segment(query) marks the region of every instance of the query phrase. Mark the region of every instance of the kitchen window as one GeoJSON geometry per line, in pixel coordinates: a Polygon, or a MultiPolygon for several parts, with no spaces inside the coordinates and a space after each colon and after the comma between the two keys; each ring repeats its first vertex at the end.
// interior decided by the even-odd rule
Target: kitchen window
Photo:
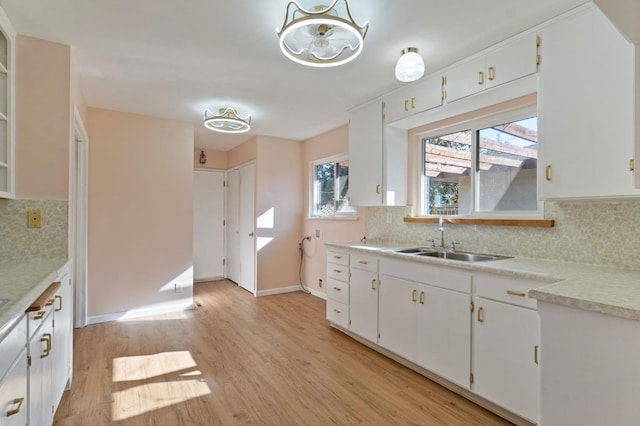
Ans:
{"type": "Polygon", "coordinates": [[[319,160],[312,163],[311,212],[310,216],[320,218],[354,218],[357,210],[349,205],[349,163],[347,154],[319,160]]]}
{"type": "Polygon", "coordinates": [[[537,192],[537,160],[538,156],[537,119],[535,111],[527,111],[516,114],[495,116],[439,130],[438,134],[426,135],[422,140],[422,170],[421,215],[498,216],[512,216],[535,215],[540,213],[537,192]]]}

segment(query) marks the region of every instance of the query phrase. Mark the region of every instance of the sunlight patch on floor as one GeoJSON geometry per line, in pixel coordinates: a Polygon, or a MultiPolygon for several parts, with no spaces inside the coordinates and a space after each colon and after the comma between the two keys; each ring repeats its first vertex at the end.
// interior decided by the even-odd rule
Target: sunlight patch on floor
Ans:
{"type": "Polygon", "coordinates": [[[166,407],[210,394],[211,390],[198,369],[195,361],[189,351],[177,351],[149,355],[114,358],[113,365],[112,381],[117,389],[131,385],[121,390],[115,390],[112,394],[112,420],[116,421],[123,420],[166,407]]]}

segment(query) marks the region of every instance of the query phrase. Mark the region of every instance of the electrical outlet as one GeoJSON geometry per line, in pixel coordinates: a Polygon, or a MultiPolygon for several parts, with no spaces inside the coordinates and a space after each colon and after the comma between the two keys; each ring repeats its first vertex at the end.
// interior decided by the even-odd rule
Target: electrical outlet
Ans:
{"type": "Polygon", "coordinates": [[[317,230],[319,229],[315,230],[315,237],[317,238],[321,238],[321,230],[317,230]]]}
{"type": "Polygon", "coordinates": [[[320,289],[321,288],[323,284],[323,280],[321,279],[318,280],[319,284],[320,289]]]}
{"type": "Polygon", "coordinates": [[[177,283],[174,284],[174,289],[175,293],[179,293],[182,292],[182,288],[181,284],[177,283]]]}
{"type": "Polygon", "coordinates": [[[30,228],[41,228],[42,224],[42,214],[40,210],[31,210],[27,211],[27,227],[30,228]]]}

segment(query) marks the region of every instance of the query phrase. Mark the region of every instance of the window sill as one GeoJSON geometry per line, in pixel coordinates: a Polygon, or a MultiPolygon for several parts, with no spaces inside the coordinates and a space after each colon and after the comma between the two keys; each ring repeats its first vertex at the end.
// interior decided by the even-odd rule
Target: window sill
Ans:
{"type": "Polygon", "coordinates": [[[355,221],[359,220],[359,217],[354,215],[355,216],[310,216],[306,218],[309,220],[319,220],[338,221],[355,221]]]}
{"type": "MultiPolygon", "coordinates": [[[[444,222],[453,224],[474,225],[499,226],[532,227],[550,228],[555,226],[555,220],[535,219],[491,219],[469,218],[443,217],[444,222]]],[[[417,223],[439,223],[439,217],[404,217],[404,222],[417,223]]]]}

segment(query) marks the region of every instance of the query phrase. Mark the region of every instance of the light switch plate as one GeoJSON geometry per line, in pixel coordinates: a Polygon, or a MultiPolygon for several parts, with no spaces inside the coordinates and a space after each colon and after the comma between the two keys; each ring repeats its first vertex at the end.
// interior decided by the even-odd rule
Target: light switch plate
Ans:
{"type": "Polygon", "coordinates": [[[40,210],[29,210],[27,213],[27,227],[30,228],[41,228],[42,226],[42,214],[40,210]]]}

